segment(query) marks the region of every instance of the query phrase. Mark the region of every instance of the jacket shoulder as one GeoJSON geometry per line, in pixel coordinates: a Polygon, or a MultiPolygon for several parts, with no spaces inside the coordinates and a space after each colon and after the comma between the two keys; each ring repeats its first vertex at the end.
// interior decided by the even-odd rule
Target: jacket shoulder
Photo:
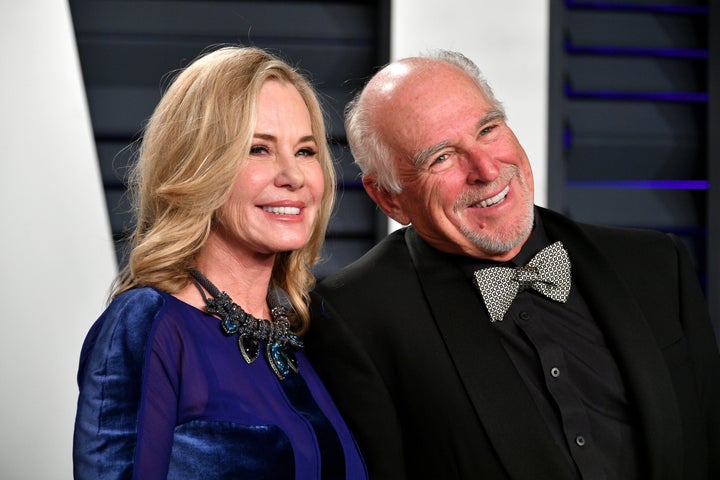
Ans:
{"type": "Polygon", "coordinates": [[[678,239],[672,235],[654,230],[589,224],[572,220],[556,212],[539,208],[547,230],[563,241],[568,234],[573,238],[582,240],[592,245],[596,248],[614,264],[626,262],[637,263],[633,260],[642,262],[667,260],[676,256],[676,250],[680,247],[678,239]]]}
{"type": "Polygon", "coordinates": [[[391,233],[361,257],[352,263],[329,275],[320,282],[317,287],[318,290],[326,291],[370,284],[377,282],[384,283],[390,278],[401,273],[407,275],[407,269],[412,263],[410,257],[405,236],[407,229],[405,228],[391,233]]]}

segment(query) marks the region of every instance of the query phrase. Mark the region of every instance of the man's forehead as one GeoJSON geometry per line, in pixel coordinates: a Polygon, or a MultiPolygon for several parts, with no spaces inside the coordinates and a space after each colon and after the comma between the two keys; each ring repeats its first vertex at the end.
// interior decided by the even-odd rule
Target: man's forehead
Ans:
{"type": "Polygon", "coordinates": [[[406,62],[396,62],[385,67],[373,80],[371,84],[377,94],[385,96],[394,92],[403,81],[406,80],[412,71],[411,65],[406,62]]]}
{"type": "Polygon", "coordinates": [[[455,68],[450,65],[438,61],[433,59],[423,58],[407,58],[391,63],[378,72],[371,80],[366,87],[365,93],[377,100],[383,99],[387,100],[402,94],[408,90],[412,90],[419,85],[425,83],[425,80],[430,79],[436,75],[439,70],[450,69],[455,68]]]}

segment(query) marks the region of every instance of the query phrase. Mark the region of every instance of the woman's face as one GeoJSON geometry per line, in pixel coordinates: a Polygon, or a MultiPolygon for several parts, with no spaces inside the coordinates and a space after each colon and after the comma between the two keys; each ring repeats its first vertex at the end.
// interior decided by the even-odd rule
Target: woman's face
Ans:
{"type": "Polygon", "coordinates": [[[308,241],[317,217],[324,190],[324,176],[317,154],[317,144],[312,132],[310,114],[301,96],[292,84],[276,80],[267,80],[260,90],[257,106],[257,121],[247,161],[241,171],[228,201],[220,210],[221,226],[219,232],[230,247],[252,254],[266,255],[299,249],[308,241]]]}

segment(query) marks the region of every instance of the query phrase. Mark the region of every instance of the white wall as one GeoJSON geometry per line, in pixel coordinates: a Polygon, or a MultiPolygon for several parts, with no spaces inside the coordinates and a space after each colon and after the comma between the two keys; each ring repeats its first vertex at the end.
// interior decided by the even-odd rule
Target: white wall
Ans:
{"type": "Polygon", "coordinates": [[[0,478],[13,480],[72,479],[71,446],[77,392],[76,375],[80,346],[87,330],[102,309],[116,266],[68,5],[64,0],[3,1],[0,7],[0,57],[2,64],[0,79],[0,225],[0,264],[3,272],[0,284],[0,478]]]}
{"type": "Polygon", "coordinates": [[[547,199],[547,140],[549,0],[444,0],[440,2],[432,0],[392,0],[391,55],[392,60],[439,48],[460,51],[476,63],[487,78],[497,97],[505,106],[510,124],[530,158],[534,174],[536,203],[545,207],[547,199]]]}

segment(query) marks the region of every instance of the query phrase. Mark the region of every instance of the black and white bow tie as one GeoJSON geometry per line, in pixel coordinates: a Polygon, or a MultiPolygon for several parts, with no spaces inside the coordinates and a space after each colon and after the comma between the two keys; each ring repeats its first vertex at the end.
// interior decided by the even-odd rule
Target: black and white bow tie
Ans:
{"type": "Polygon", "coordinates": [[[561,242],[556,242],[543,249],[530,260],[526,266],[514,267],[492,267],[484,268],[474,272],[475,282],[481,293],[492,322],[501,321],[519,291],[531,288],[551,299],[561,303],[566,303],[571,287],[571,264],[566,250],[561,242]]]}

